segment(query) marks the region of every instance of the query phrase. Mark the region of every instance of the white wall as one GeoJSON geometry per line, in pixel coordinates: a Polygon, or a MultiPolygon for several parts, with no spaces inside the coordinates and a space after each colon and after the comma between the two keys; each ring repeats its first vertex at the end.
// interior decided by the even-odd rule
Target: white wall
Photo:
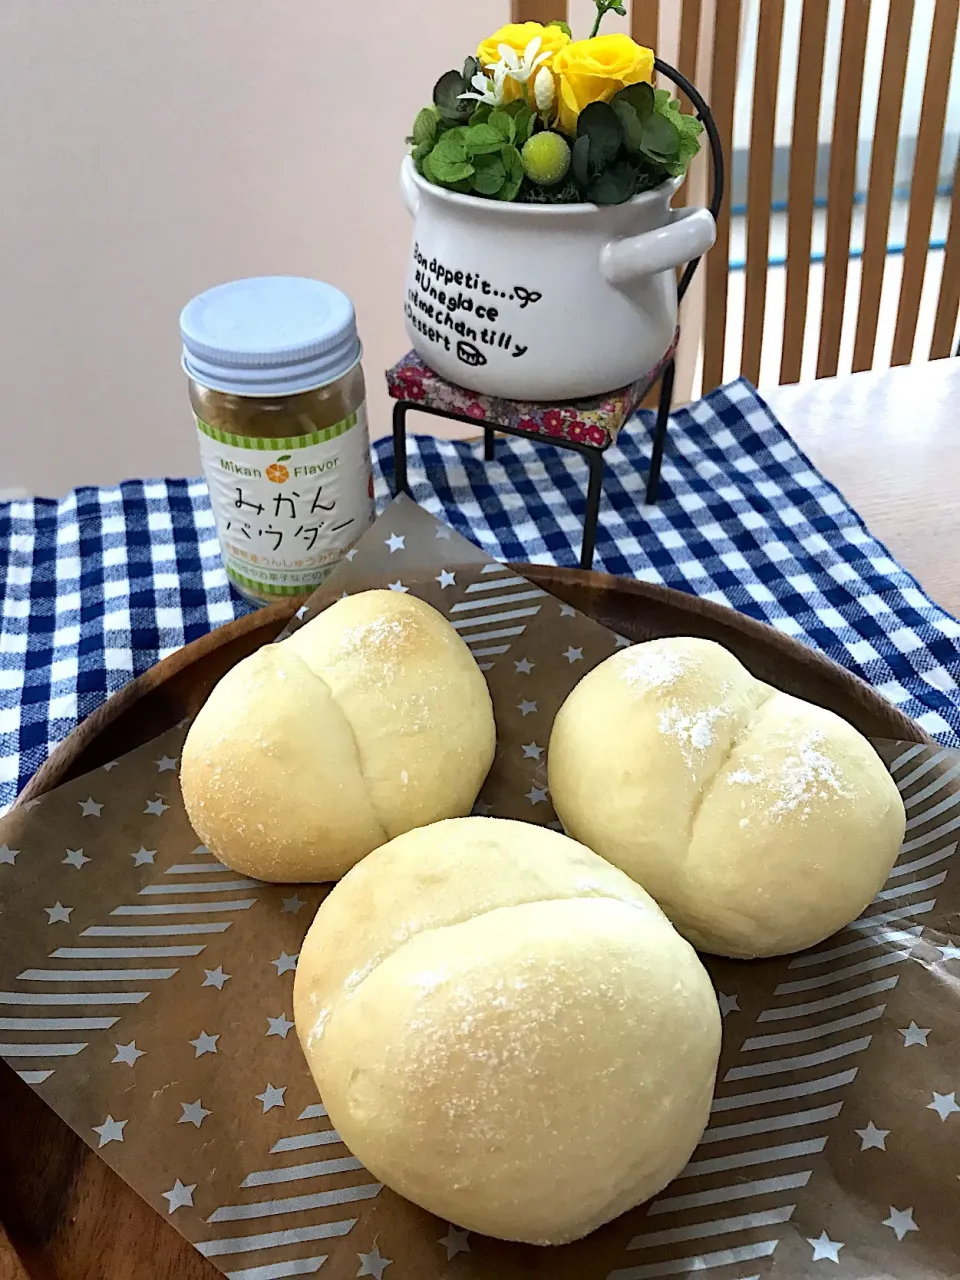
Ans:
{"type": "Polygon", "coordinates": [[[310,274],[338,284],[354,298],[361,326],[375,435],[389,428],[382,370],[405,350],[400,302],[409,228],[394,182],[412,116],[428,98],[434,79],[506,18],[506,0],[439,5],[428,0],[340,0],[4,0],[0,7],[0,486],[54,495],[76,484],[113,482],[127,476],[196,474],[199,463],[179,360],[178,314],[191,295],[214,283],[243,275],[279,272],[310,274]]]}

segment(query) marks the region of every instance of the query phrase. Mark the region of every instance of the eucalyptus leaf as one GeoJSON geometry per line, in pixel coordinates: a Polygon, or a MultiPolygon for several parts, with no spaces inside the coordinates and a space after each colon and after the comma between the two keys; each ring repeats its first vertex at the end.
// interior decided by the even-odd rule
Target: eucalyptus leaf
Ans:
{"type": "Polygon", "coordinates": [[[591,146],[589,136],[583,134],[575,140],[572,150],[571,172],[580,189],[585,191],[589,183],[590,177],[590,152],[591,146]]]}
{"type": "Polygon", "coordinates": [[[577,124],[577,137],[587,136],[590,142],[589,163],[592,175],[598,174],[611,165],[616,158],[623,142],[623,131],[616,112],[607,103],[595,102],[585,107],[580,113],[577,124]]]}
{"type": "Polygon", "coordinates": [[[468,86],[472,86],[472,81],[474,76],[480,73],[481,69],[481,65],[478,59],[473,56],[469,56],[464,63],[462,73],[462,78],[468,86]]]}
{"type": "Polygon", "coordinates": [[[441,116],[452,121],[466,121],[474,111],[473,100],[460,98],[461,93],[468,92],[470,87],[458,71],[449,71],[439,78],[434,87],[433,96],[434,103],[441,116]]]}
{"type": "Polygon", "coordinates": [[[538,119],[537,114],[524,104],[520,104],[522,109],[515,114],[515,141],[518,148],[522,147],[532,134],[538,119]]]}
{"type": "Polygon", "coordinates": [[[418,146],[426,144],[433,145],[437,138],[437,121],[438,117],[436,109],[431,107],[424,107],[418,113],[414,121],[412,137],[413,142],[418,146]]]}
{"type": "MultiPolygon", "coordinates": [[[[645,82],[640,82],[626,87],[617,92],[610,104],[616,109],[618,103],[627,103],[633,108],[641,122],[647,120],[653,113],[657,105],[656,94],[664,91],[655,91],[651,85],[645,82]]],[[[670,95],[666,94],[668,100],[670,95]]]]}
{"type": "Polygon", "coordinates": [[[639,155],[642,151],[644,127],[633,105],[628,101],[615,98],[611,104],[618,118],[623,132],[626,149],[633,156],[639,155]]]}
{"type": "Polygon", "coordinates": [[[516,137],[516,117],[500,108],[491,112],[486,120],[489,126],[497,132],[502,143],[512,144],[516,137]]]}
{"type": "Polygon", "coordinates": [[[521,155],[515,146],[505,145],[501,150],[500,156],[504,167],[506,176],[504,184],[498,193],[500,200],[511,201],[515,200],[523,184],[525,175],[521,155]]]}
{"type": "Polygon", "coordinates": [[[506,169],[500,155],[485,154],[477,156],[474,163],[474,172],[472,176],[472,187],[478,193],[487,196],[493,196],[499,193],[505,182],[507,177],[506,169]]]}
{"type": "Polygon", "coordinates": [[[611,167],[607,169],[592,180],[587,190],[587,198],[598,205],[612,205],[621,204],[632,197],[636,188],[636,176],[633,168],[627,161],[619,161],[611,167]]]}
{"type": "Polygon", "coordinates": [[[643,125],[643,134],[641,150],[650,158],[668,161],[676,159],[680,151],[681,135],[676,125],[664,114],[655,111],[643,125]]]}
{"type": "Polygon", "coordinates": [[[464,140],[467,154],[471,156],[479,156],[497,153],[505,140],[498,131],[488,123],[480,123],[467,128],[464,140]]]}

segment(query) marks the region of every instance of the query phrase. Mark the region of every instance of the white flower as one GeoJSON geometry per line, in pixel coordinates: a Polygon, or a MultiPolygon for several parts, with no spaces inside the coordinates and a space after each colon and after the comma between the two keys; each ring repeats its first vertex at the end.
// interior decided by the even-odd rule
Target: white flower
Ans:
{"type": "Polygon", "coordinates": [[[502,104],[504,96],[504,84],[508,70],[505,63],[501,62],[488,68],[492,76],[492,80],[481,71],[474,75],[471,82],[477,92],[464,92],[457,96],[462,99],[473,99],[479,102],[489,104],[496,107],[502,104]]]}
{"type": "Polygon", "coordinates": [[[537,70],[550,56],[549,52],[539,53],[543,38],[536,35],[528,44],[521,56],[507,44],[498,45],[498,51],[509,75],[520,84],[526,84],[537,70]]]}
{"type": "Polygon", "coordinates": [[[541,66],[534,80],[534,96],[537,109],[541,114],[546,115],[552,110],[556,98],[554,76],[547,66],[541,66]]]}

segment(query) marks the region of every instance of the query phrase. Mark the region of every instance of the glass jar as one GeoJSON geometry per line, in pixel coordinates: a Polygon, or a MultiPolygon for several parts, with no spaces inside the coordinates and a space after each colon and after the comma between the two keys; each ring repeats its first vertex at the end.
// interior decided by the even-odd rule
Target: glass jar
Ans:
{"type": "Polygon", "coordinates": [[[361,351],[352,304],[342,292],[322,282],[292,277],[267,277],[237,281],[210,290],[191,301],[181,315],[184,369],[188,376],[190,401],[196,417],[200,452],[226,571],[237,591],[258,604],[309,593],[330,573],[373,521],[373,491],[361,351]]]}

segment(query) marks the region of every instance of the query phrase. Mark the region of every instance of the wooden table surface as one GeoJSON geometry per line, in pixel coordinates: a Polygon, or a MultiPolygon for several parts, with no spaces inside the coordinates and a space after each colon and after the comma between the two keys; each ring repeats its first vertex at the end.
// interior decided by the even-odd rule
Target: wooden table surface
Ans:
{"type": "Polygon", "coordinates": [[[775,414],[823,475],[838,487],[871,529],[941,607],[960,617],[960,359],[952,358],[880,372],[868,372],[760,390],[775,414]]]}

